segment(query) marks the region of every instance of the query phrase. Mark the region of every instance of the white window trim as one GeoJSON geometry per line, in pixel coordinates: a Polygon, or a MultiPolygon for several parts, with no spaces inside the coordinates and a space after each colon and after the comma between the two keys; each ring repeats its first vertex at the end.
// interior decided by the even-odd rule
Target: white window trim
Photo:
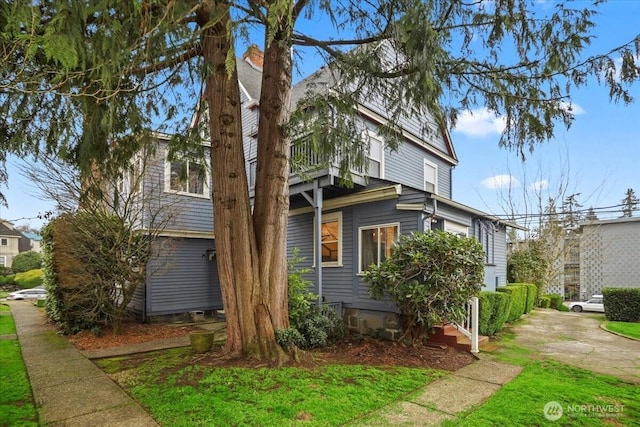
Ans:
{"type": "MultiPolygon", "coordinates": [[[[358,271],[357,275],[359,276],[364,275],[364,271],[361,270],[362,258],[362,245],[361,232],[364,230],[369,230],[378,228],[397,227],[397,237],[399,238],[401,231],[399,222],[393,222],[395,223],[375,224],[359,227],[357,236],[358,242],[358,271]]],[[[378,256],[379,259],[379,253],[378,256]]]]}
{"type": "MultiPolygon", "coordinates": [[[[338,225],[338,258],[337,262],[322,262],[322,267],[343,267],[342,260],[343,237],[342,216],[342,212],[333,212],[335,213],[322,214],[322,223],[326,222],[330,222],[337,221],[338,225]]],[[[313,248],[313,267],[317,266],[316,265],[316,237],[314,231],[313,248]]],[[[315,224],[315,215],[313,218],[313,224],[315,224]]]]}
{"type": "Polygon", "coordinates": [[[431,167],[435,169],[435,175],[434,190],[433,194],[439,194],[438,187],[438,165],[435,163],[427,159],[424,159],[423,168],[423,183],[424,189],[425,191],[429,191],[426,187],[426,176],[427,166],[431,167]]]}
{"type": "Polygon", "coordinates": [[[380,173],[378,179],[385,179],[385,147],[384,140],[376,133],[369,129],[367,129],[363,135],[368,145],[367,149],[368,153],[367,158],[371,159],[370,155],[371,145],[370,139],[377,139],[380,143],[380,173]]]}
{"type": "Polygon", "coordinates": [[[0,266],[5,267],[7,266],[7,257],[5,256],[0,256],[0,266]]]}
{"type": "Polygon", "coordinates": [[[0,238],[0,246],[7,246],[9,245],[9,241],[8,238],[0,238]]]}
{"type": "MultiPolygon", "coordinates": [[[[203,194],[199,194],[176,190],[171,189],[171,163],[168,158],[168,149],[165,150],[164,163],[164,192],[167,193],[182,195],[196,198],[209,199],[211,198],[210,191],[210,182],[211,176],[209,159],[204,158],[204,164],[206,169],[205,173],[203,194]]],[[[180,160],[179,156],[176,160],[180,160]]]]}
{"type": "Polygon", "coordinates": [[[457,235],[463,235],[464,237],[468,237],[469,235],[468,233],[469,227],[465,225],[448,220],[444,220],[444,231],[457,235]]]}

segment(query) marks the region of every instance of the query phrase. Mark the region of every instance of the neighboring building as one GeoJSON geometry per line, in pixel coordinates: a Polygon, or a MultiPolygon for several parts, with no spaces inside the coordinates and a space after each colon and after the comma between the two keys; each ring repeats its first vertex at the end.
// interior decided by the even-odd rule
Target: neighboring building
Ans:
{"type": "MultiPolygon", "coordinates": [[[[288,246],[290,253],[295,247],[305,259],[303,267],[310,267],[313,272],[309,277],[314,282],[315,290],[324,300],[342,308],[348,325],[359,330],[394,327],[396,307],[388,301],[376,301],[369,298],[367,285],[362,281],[362,271],[385,258],[400,234],[436,229],[478,238],[486,252],[484,289],[492,290],[506,283],[506,229],[514,225],[452,200],[452,171],[458,160],[448,133],[437,126],[430,115],[400,123],[404,140],[395,152],[387,149],[375,128],[384,121],[385,112],[372,98],[358,108],[363,137],[369,145],[369,165],[366,171],[354,171],[352,189],[342,186],[339,171],[333,165],[309,172],[304,179],[294,174],[290,178],[290,213],[288,233],[288,246]],[[421,124],[414,120],[429,122],[432,131],[428,140],[419,135],[421,124]]],[[[156,156],[145,176],[144,193],[157,192],[165,205],[165,200],[178,207],[160,239],[169,250],[149,266],[149,280],[145,289],[140,289],[132,307],[145,316],[174,315],[196,310],[208,311],[223,308],[215,264],[212,201],[210,195],[210,176],[196,173],[203,166],[187,162],[168,162],[165,153],[166,142],[160,137],[156,156]],[[179,180],[177,171],[186,169],[188,180],[179,180]]],[[[254,48],[245,60],[237,60],[241,92],[243,136],[250,195],[253,196],[257,150],[256,135],[261,78],[260,55],[254,48]]],[[[293,103],[312,87],[326,87],[332,83],[325,68],[293,87],[293,103]]],[[[292,153],[313,155],[300,140],[292,143],[292,153]]]]}
{"type": "Polygon", "coordinates": [[[19,242],[19,251],[21,252],[32,251],[40,253],[41,251],[41,237],[39,234],[31,232],[23,232],[19,242]]]}
{"type": "Polygon", "coordinates": [[[587,221],[581,225],[580,248],[580,288],[581,298],[585,299],[595,294],[601,294],[603,287],[640,288],[640,217],[631,217],[608,220],[599,220],[587,221]]]}
{"type": "Polygon", "coordinates": [[[14,258],[20,251],[19,246],[20,238],[23,238],[22,233],[15,229],[11,223],[4,221],[0,221],[0,267],[11,267],[14,258]]]}

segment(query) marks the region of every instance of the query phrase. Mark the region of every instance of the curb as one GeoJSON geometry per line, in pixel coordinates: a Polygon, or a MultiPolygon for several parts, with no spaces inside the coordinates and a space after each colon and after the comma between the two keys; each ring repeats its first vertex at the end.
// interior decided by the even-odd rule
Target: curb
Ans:
{"type": "Polygon", "coordinates": [[[617,332],[607,329],[603,322],[599,325],[600,329],[601,329],[609,333],[628,339],[636,341],[640,341],[640,339],[635,337],[630,336],[617,332]]]}

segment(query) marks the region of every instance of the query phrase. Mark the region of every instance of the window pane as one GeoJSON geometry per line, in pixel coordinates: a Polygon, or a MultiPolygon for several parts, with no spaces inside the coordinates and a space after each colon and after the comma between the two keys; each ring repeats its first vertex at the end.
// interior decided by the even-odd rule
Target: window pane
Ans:
{"type": "Polygon", "coordinates": [[[396,241],[397,233],[396,226],[386,227],[387,228],[380,229],[381,234],[380,245],[380,255],[381,259],[378,261],[381,262],[388,258],[391,254],[391,249],[396,241]]]}
{"type": "Polygon", "coordinates": [[[170,189],[178,191],[185,191],[184,180],[185,175],[186,177],[186,163],[181,161],[175,161],[171,162],[170,189]]]}
{"type": "Polygon", "coordinates": [[[338,221],[322,222],[321,238],[322,242],[322,262],[338,262],[338,248],[339,232],[338,221]]]}
{"type": "Polygon", "coordinates": [[[189,193],[198,194],[204,194],[204,184],[205,170],[203,165],[193,162],[189,162],[189,193]]]}
{"type": "Polygon", "coordinates": [[[360,271],[365,271],[372,264],[377,264],[377,235],[378,229],[368,229],[366,230],[361,230],[360,240],[361,248],[361,260],[360,271]]]}

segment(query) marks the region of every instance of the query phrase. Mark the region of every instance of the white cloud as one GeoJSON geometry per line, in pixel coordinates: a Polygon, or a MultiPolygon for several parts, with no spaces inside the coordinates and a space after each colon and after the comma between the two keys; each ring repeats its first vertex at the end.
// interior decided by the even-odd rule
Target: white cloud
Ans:
{"type": "Polygon", "coordinates": [[[487,188],[492,189],[500,189],[512,187],[516,187],[520,185],[518,179],[510,175],[504,174],[500,175],[495,175],[491,177],[485,179],[481,181],[481,185],[487,188]]]}
{"type": "Polygon", "coordinates": [[[492,114],[489,110],[483,107],[475,110],[462,112],[459,116],[454,130],[463,134],[468,137],[475,138],[482,138],[494,134],[498,135],[502,133],[505,127],[505,119],[492,114]]]}
{"type": "Polygon", "coordinates": [[[574,115],[578,115],[585,114],[586,111],[578,104],[576,103],[568,103],[564,101],[560,103],[560,107],[574,115]]]}
{"type": "Polygon", "coordinates": [[[546,189],[550,186],[548,180],[544,179],[543,180],[537,181],[530,185],[530,189],[534,191],[541,191],[546,189]]]}

